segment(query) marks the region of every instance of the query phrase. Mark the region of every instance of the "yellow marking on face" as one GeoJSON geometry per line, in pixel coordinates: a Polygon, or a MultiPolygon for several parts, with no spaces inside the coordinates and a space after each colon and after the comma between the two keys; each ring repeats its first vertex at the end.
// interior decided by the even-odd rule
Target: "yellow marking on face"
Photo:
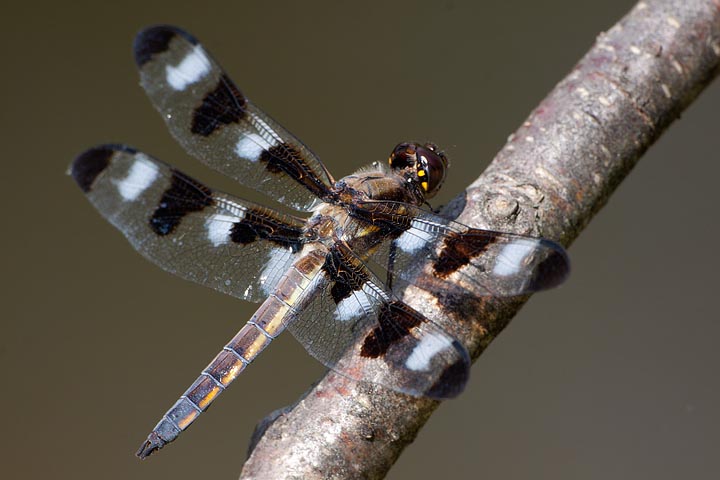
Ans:
{"type": "Polygon", "coordinates": [[[422,177],[426,175],[425,171],[423,170],[419,170],[417,173],[419,177],[422,177]]]}
{"type": "Polygon", "coordinates": [[[185,417],[176,421],[177,425],[181,430],[185,430],[199,415],[199,411],[195,410],[190,411],[185,417]]]}
{"type": "Polygon", "coordinates": [[[421,182],[421,187],[422,185],[423,190],[427,191],[428,189],[428,182],[421,182]]]}
{"type": "Polygon", "coordinates": [[[216,386],[210,391],[199,401],[198,406],[204,410],[218,395],[220,391],[220,387],[216,386]]]}

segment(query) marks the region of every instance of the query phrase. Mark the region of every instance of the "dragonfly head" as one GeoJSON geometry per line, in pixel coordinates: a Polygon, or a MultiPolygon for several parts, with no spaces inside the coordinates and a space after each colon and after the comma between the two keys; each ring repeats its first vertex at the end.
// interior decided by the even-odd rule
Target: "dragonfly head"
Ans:
{"type": "Polygon", "coordinates": [[[396,172],[404,176],[418,185],[427,199],[434,196],[440,188],[445,178],[448,165],[448,158],[442,153],[435,144],[429,143],[422,145],[410,142],[405,142],[397,145],[393,150],[388,160],[391,168],[396,172]]]}

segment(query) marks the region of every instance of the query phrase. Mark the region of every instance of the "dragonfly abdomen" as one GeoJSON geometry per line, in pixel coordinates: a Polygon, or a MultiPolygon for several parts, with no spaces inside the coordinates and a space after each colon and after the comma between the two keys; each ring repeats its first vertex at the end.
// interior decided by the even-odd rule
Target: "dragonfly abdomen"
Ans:
{"type": "Polygon", "coordinates": [[[306,291],[312,279],[322,265],[324,257],[318,253],[314,253],[300,259],[281,279],[274,292],[263,303],[247,323],[227,344],[215,357],[195,381],[166,413],[150,434],[136,454],[141,458],[145,458],[174,440],[198,418],[210,405],[270,343],[277,336],[284,330],[289,320],[296,312],[294,306],[306,291]]]}

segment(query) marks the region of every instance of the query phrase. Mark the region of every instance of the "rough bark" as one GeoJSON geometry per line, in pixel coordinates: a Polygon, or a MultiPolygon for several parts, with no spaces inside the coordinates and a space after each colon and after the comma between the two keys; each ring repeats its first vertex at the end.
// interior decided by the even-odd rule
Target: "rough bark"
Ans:
{"type": "MultiPolygon", "coordinates": [[[[468,225],[547,237],[568,245],[576,238],[649,146],[718,73],[720,62],[720,0],[648,0],[639,3],[610,30],[599,35],[593,47],[508,140],[486,171],[451,205],[446,213],[461,212],[457,220],[468,225]]],[[[367,385],[361,385],[330,372],[296,404],[279,414],[258,436],[240,477],[244,479],[382,478],[439,404],[434,400],[414,398],[367,385]]],[[[519,310],[526,299],[488,299],[459,305],[443,304],[452,311],[447,319],[438,319],[466,345],[475,359],[519,310]]],[[[418,309],[437,318],[433,302],[418,302],[416,296],[405,298],[418,309]]]]}

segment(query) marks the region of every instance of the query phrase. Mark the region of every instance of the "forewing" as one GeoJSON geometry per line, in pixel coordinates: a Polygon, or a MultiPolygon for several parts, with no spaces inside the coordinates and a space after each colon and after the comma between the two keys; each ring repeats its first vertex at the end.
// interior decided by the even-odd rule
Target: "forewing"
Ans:
{"type": "Polygon", "coordinates": [[[134,43],[135,58],[141,75],[141,84],[155,107],[161,114],[173,136],[191,154],[209,166],[247,186],[255,189],[292,208],[308,211],[322,198],[326,198],[333,180],[318,158],[300,141],[250,102],[233,83],[223,70],[194,38],[178,28],[169,26],[156,26],[140,31],[134,43]]]}
{"type": "Polygon", "coordinates": [[[107,220],[120,230],[141,254],[164,269],[181,277],[239,298],[251,301],[262,301],[292,263],[301,246],[302,221],[210,189],[206,186],[169,166],[143,153],[122,145],[103,145],[84,152],[72,164],[70,173],[91,202],[107,220]]]}
{"type": "Polygon", "coordinates": [[[504,297],[522,295],[555,287],[564,281],[569,273],[569,259],[563,247],[550,240],[494,231],[472,228],[439,216],[414,206],[398,202],[362,202],[356,208],[353,215],[380,226],[387,234],[386,238],[371,255],[372,263],[390,271],[390,279],[395,278],[414,283],[421,269],[427,268],[431,274],[435,289],[460,287],[477,296],[489,296],[504,297]]]}
{"type": "Polygon", "coordinates": [[[426,396],[434,398],[448,398],[456,396],[463,390],[469,374],[470,360],[465,348],[442,328],[413,309],[383,288],[381,283],[344,244],[338,242],[327,255],[324,266],[313,282],[314,295],[310,295],[288,328],[314,357],[330,368],[352,379],[379,384],[390,389],[417,396],[426,396]]]}

